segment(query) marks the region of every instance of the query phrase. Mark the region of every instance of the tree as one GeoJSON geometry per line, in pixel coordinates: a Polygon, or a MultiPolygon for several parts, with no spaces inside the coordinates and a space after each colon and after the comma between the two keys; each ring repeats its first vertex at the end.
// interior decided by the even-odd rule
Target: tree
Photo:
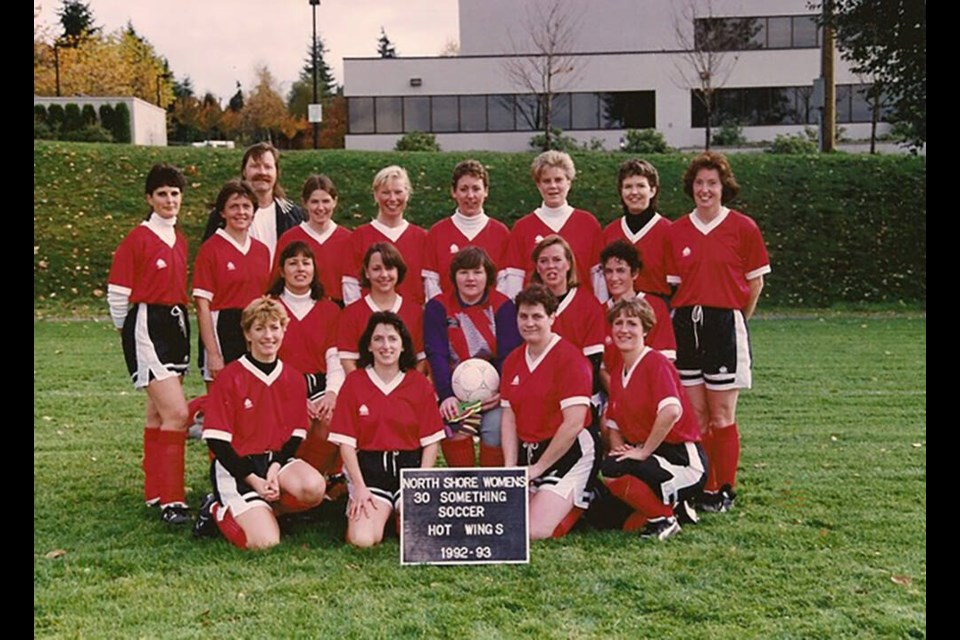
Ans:
{"type": "Polygon", "coordinates": [[[528,56],[529,46],[520,45],[512,31],[508,31],[511,52],[502,65],[512,83],[524,92],[531,95],[532,99],[527,101],[517,98],[517,110],[531,127],[543,132],[543,150],[550,150],[555,129],[552,122],[553,104],[556,95],[563,92],[578,76],[577,59],[574,49],[581,13],[575,13],[571,0],[539,0],[527,5],[525,16],[520,21],[520,42],[532,44],[533,54],[528,56]]]}
{"type": "Polygon", "coordinates": [[[63,28],[63,33],[59,39],[64,46],[74,46],[88,36],[97,34],[101,29],[95,26],[93,13],[88,4],[78,0],[63,0],[62,6],[58,9],[57,14],[63,28]]]}
{"type": "Polygon", "coordinates": [[[853,63],[852,71],[871,77],[878,97],[883,94],[893,107],[892,121],[903,125],[905,140],[912,148],[924,146],[926,138],[926,0],[831,0],[833,10],[825,12],[820,19],[833,25],[836,30],[838,47],[845,59],[853,63]]]}
{"type": "MultiPolygon", "coordinates": [[[[307,118],[307,105],[313,102],[313,51],[308,44],[308,52],[299,76],[298,80],[293,83],[287,98],[287,107],[290,115],[307,118]]],[[[323,54],[328,51],[325,47],[322,39],[318,36],[315,43],[317,59],[317,71],[318,93],[321,102],[326,106],[326,99],[338,93],[339,89],[334,78],[332,70],[323,58],[323,54]]]]}
{"type": "Polygon", "coordinates": [[[245,132],[254,140],[265,140],[273,143],[276,135],[283,128],[288,128],[288,124],[285,120],[286,110],[284,103],[277,89],[275,80],[268,68],[264,65],[256,68],[255,73],[257,80],[256,87],[246,99],[242,114],[245,132]]]}
{"type": "Polygon", "coordinates": [[[378,55],[382,58],[397,58],[397,53],[395,47],[388,37],[383,27],[381,25],[381,33],[378,42],[378,55]]]}
{"type": "Polygon", "coordinates": [[[691,89],[704,108],[706,114],[704,147],[709,151],[717,92],[725,85],[739,58],[738,50],[752,48],[751,41],[761,28],[755,18],[716,18],[712,0],[699,3],[695,0],[685,0],[674,5],[674,30],[680,51],[678,60],[675,64],[679,88],[691,89]],[[698,12],[698,6],[704,7],[698,12]]]}
{"type": "Polygon", "coordinates": [[[241,113],[244,107],[244,98],[240,82],[236,81],[237,92],[229,99],[228,106],[229,110],[235,113],[241,113]]]}
{"type": "Polygon", "coordinates": [[[459,55],[460,51],[460,46],[456,39],[448,37],[438,55],[442,57],[455,57],[459,55]]]}

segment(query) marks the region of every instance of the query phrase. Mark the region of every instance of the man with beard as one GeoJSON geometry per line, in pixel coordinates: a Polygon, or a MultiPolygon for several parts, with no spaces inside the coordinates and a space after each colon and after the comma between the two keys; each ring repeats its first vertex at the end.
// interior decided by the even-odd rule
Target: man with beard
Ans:
{"type": "MultiPolygon", "coordinates": [[[[272,261],[278,239],[286,230],[303,222],[304,216],[301,207],[287,199],[278,179],[280,174],[278,150],[269,143],[259,142],[245,149],[241,165],[241,178],[250,184],[258,200],[253,223],[250,230],[251,237],[261,241],[269,247],[272,261]]],[[[204,234],[204,240],[210,237],[222,223],[222,219],[216,211],[211,211],[204,234]]]]}

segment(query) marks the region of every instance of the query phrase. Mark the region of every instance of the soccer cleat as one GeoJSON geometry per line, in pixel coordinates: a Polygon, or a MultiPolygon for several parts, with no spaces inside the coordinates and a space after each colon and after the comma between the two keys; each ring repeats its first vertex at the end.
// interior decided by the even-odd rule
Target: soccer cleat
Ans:
{"type": "Polygon", "coordinates": [[[685,499],[679,501],[674,507],[674,511],[678,521],[681,524],[695,524],[699,522],[699,517],[691,501],[685,499]]]}
{"type": "Polygon", "coordinates": [[[213,493],[208,493],[205,497],[203,502],[199,510],[193,527],[192,534],[194,538],[209,537],[213,537],[218,535],[219,531],[211,513],[211,507],[216,500],[213,493]]]}
{"type": "Polygon", "coordinates": [[[178,525],[190,522],[189,510],[187,506],[181,503],[174,503],[162,507],[160,514],[161,519],[168,524],[174,524],[178,525]]]}
{"type": "Polygon", "coordinates": [[[697,507],[702,511],[712,513],[720,512],[720,496],[719,492],[709,491],[704,491],[696,498],[697,507]]]}
{"type": "Polygon", "coordinates": [[[703,492],[699,499],[699,506],[702,511],[714,513],[723,513],[732,509],[736,496],[736,494],[729,485],[725,485],[717,492],[703,492]]]}
{"type": "Polygon", "coordinates": [[[729,484],[724,484],[719,493],[719,507],[718,512],[725,512],[729,511],[733,508],[736,497],[736,493],[729,484]]]}
{"type": "Polygon", "coordinates": [[[649,520],[646,525],[642,528],[639,534],[641,538],[655,538],[662,541],[680,532],[681,528],[676,518],[672,517],[661,517],[649,520]]]}

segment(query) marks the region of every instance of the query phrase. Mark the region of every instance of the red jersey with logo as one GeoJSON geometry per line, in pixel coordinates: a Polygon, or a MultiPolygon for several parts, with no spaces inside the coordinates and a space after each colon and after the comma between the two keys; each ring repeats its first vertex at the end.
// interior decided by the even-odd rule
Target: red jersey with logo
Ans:
{"type": "Polygon", "coordinates": [[[348,374],[337,398],[337,405],[331,421],[329,440],[334,443],[345,444],[364,451],[406,451],[415,450],[446,438],[433,387],[425,376],[414,370],[402,372],[390,383],[384,383],[371,368],[356,370],[348,374]]]}
{"type": "MultiPolygon", "coordinates": [[[[539,442],[553,437],[563,421],[562,409],[579,405],[589,407],[592,390],[592,367],[577,347],[556,335],[545,351],[535,360],[530,359],[526,345],[514,350],[504,362],[500,389],[502,406],[510,407],[514,413],[518,438],[523,442],[539,442]]],[[[590,414],[587,410],[583,427],[590,424],[590,414]]]]}
{"type": "MultiPolygon", "coordinates": [[[[423,271],[437,274],[442,292],[447,295],[453,288],[449,275],[449,271],[453,256],[461,249],[470,246],[477,246],[483,248],[497,270],[503,266],[503,257],[510,235],[509,227],[490,217],[481,231],[470,240],[456,225],[450,216],[434,224],[428,232],[424,254],[423,271]]],[[[497,283],[488,283],[492,286],[497,283]]]]}
{"type": "Polygon", "coordinates": [[[302,373],[280,360],[268,376],[248,360],[246,355],[225,366],[211,386],[205,406],[203,436],[205,440],[216,439],[228,442],[240,457],[279,450],[292,436],[305,437],[309,423],[306,407],[306,384],[302,373]]]}
{"type": "MultiPolygon", "coordinates": [[[[665,302],[656,295],[646,295],[642,292],[638,292],[637,297],[647,301],[654,312],[656,323],[644,339],[645,345],[663,354],[673,362],[676,358],[676,340],[671,318],[665,302]]],[[[613,324],[605,323],[606,331],[604,341],[604,348],[603,365],[605,370],[611,374],[623,363],[621,353],[614,343],[612,336],[613,324]]],[[[606,305],[606,309],[612,308],[614,303],[611,299],[606,305]]]]}
{"type": "Polygon", "coordinates": [[[635,234],[630,229],[626,222],[626,217],[621,217],[605,227],[603,233],[603,245],[605,246],[618,239],[625,239],[637,248],[641,256],[642,268],[634,280],[634,290],[668,296],[672,293],[666,278],[667,255],[669,248],[669,231],[671,224],[669,220],[655,213],[649,222],[635,234]]]}
{"type": "Polygon", "coordinates": [[[262,241],[248,237],[246,246],[240,247],[221,228],[202,244],[195,261],[193,280],[193,297],[209,299],[211,311],[232,308],[244,308],[254,299],[264,294],[269,285],[270,269],[270,250],[262,241]]]}
{"type": "Polygon", "coordinates": [[[312,308],[302,319],[298,319],[282,299],[278,298],[287,310],[289,320],[279,352],[279,358],[303,373],[326,373],[326,354],[329,349],[335,349],[338,335],[339,318],[341,311],[337,305],[326,299],[316,301],[312,308]]]}
{"type": "MultiPolygon", "coordinates": [[[[359,280],[359,275],[362,268],[364,254],[370,245],[380,242],[389,242],[399,250],[407,267],[407,272],[403,282],[397,286],[397,292],[420,307],[425,303],[425,294],[422,281],[422,274],[427,234],[426,230],[410,222],[395,241],[385,234],[372,223],[367,223],[356,228],[348,241],[347,261],[343,267],[343,276],[359,280]]],[[[367,292],[362,290],[361,296],[367,292]]]]}
{"type": "Polygon", "coordinates": [[[187,243],[182,233],[176,229],[174,246],[170,246],[144,222],[132,230],[115,250],[107,284],[129,291],[129,302],[136,304],[141,302],[171,306],[179,304],[188,304],[187,287],[187,243]]]}
{"type": "Polygon", "coordinates": [[[748,305],[750,295],[748,281],[770,272],[769,258],[759,229],[752,219],[734,210],[724,209],[710,224],[703,224],[694,212],[685,216],[670,226],[670,250],[668,256],[668,281],[679,285],[671,302],[674,307],[701,305],[711,307],[742,310],[748,305]]]}
{"type": "Polygon", "coordinates": [[[295,241],[305,242],[314,253],[317,276],[323,286],[325,295],[330,298],[339,300],[342,296],[341,267],[347,260],[351,231],[337,224],[326,234],[318,234],[304,222],[284,232],[278,240],[271,277],[276,277],[280,270],[279,257],[285,247],[295,241]]]}
{"type": "Polygon", "coordinates": [[[521,218],[515,223],[511,232],[509,244],[504,256],[504,264],[500,268],[508,267],[524,271],[524,286],[529,283],[535,267],[531,256],[537,243],[545,237],[552,234],[561,235],[570,245],[577,264],[577,273],[581,287],[592,295],[593,291],[591,271],[599,262],[602,239],[602,230],[593,213],[575,208],[559,231],[555,231],[543,221],[537,213],[533,212],[521,218]]]}
{"type": "Polygon", "coordinates": [[[556,318],[551,330],[579,348],[584,355],[588,356],[602,353],[604,349],[604,339],[605,323],[603,306],[597,299],[581,286],[570,289],[557,309],[556,318]]]}
{"type": "MultiPolygon", "coordinates": [[[[368,294],[362,298],[348,305],[344,308],[340,317],[337,344],[341,359],[359,359],[359,341],[373,312],[380,311],[368,294]]],[[[403,297],[398,295],[394,307],[388,310],[397,314],[404,323],[410,333],[417,359],[423,359],[425,355],[423,345],[423,331],[422,326],[423,312],[421,307],[410,303],[403,297]]]]}
{"type": "Polygon", "coordinates": [[[675,444],[700,441],[700,429],[692,406],[680,382],[679,375],[671,362],[663,354],[646,347],[634,366],[624,374],[622,366],[611,373],[610,389],[606,417],[609,426],[620,431],[626,441],[631,444],[641,444],[649,437],[658,413],[669,404],[681,407],[681,416],[665,437],[664,442],[675,444]]]}

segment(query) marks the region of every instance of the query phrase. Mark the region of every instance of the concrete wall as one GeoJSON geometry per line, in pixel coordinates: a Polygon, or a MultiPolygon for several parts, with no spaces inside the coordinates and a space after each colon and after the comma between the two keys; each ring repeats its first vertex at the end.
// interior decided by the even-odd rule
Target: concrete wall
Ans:
{"type": "Polygon", "coordinates": [[[167,146],[166,111],[160,107],[135,97],[111,97],[67,96],[58,97],[40,96],[34,96],[34,104],[42,104],[46,106],[57,104],[64,106],[69,103],[77,104],[82,110],[84,105],[90,104],[99,111],[99,107],[104,104],[115,105],[122,102],[126,105],[130,113],[131,133],[131,142],[138,145],[151,146],[167,146]]]}

